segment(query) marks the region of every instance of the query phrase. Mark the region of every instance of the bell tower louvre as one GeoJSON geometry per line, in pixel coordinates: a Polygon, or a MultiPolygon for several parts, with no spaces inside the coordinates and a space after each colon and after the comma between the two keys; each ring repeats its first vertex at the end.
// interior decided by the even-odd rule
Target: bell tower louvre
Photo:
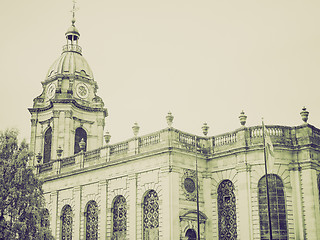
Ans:
{"type": "MultiPolygon", "coordinates": [[[[31,134],[30,149],[39,156],[42,156],[42,163],[50,162],[50,160],[57,158],[57,149],[63,148],[62,156],[70,156],[80,152],[80,141],[84,142],[83,146],[85,150],[90,150],[102,146],[103,142],[103,132],[106,118],[108,114],[103,101],[97,94],[98,85],[94,79],[92,71],[88,63],[82,55],[82,49],[78,44],[80,34],[78,30],[75,26],[75,8],[73,8],[73,16],[71,25],[65,34],[66,38],[66,45],[63,46],[61,55],[51,66],[42,84],[43,90],[41,94],[33,100],[33,107],[28,109],[31,114],[31,134]]],[[[33,158],[32,165],[36,164],[36,158],[33,158]]]]}

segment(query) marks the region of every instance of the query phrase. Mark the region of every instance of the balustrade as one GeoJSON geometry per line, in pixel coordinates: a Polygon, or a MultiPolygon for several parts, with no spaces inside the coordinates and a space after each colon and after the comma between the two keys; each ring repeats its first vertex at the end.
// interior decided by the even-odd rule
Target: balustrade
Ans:
{"type": "Polygon", "coordinates": [[[84,159],[85,163],[87,161],[95,160],[100,158],[100,150],[102,149],[98,148],[100,149],[91,150],[93,151],[88,151],[84,153],[84,159]]]}
{"type": "Polygon", "coordinates": [[[61,159],[61,167],[65,167],[66,166],[75,164],[75,156],[70,156],[72,157],[68,157],[61,159]]]}
{"type": "Polygon", "coordinates": [[[139,140],[139,147],[142,147],[150,145],[156,144],[160,142],[160,133],[158,133],[156,134],[150,135],[143,137],[142,136],[139,140]]]}
{"type": "Polygon", "coordinates": [[[110,155],[115,154],[126,152],[128,151],[128,142],[123,142],[118,144],[112,145],[110,147],[110,155]]]}

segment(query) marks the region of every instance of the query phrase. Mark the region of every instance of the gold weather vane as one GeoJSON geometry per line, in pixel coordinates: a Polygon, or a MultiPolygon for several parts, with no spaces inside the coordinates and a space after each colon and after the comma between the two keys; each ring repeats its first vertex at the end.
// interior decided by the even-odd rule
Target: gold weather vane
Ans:
{"type": "Polygon", "coordinates": [[[78,6],[77,8],[76,5],[76,0],[73,0],[73,7],[71,11],[69,12],[72,12],[72,17],[73,15],[72,21],[73,26],[75,22],[75,12],[79,10],[78,6]]]}

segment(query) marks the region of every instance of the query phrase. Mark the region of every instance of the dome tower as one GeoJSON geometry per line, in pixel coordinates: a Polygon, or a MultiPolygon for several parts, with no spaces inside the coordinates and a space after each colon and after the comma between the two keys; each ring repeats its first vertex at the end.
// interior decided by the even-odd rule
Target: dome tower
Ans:
{"type": "MultiPolygon", "coordinates": [[[[65,33],[67,44],[63,46],[62,53],[58,59],[52,64],[42,84],[43,90],[40,96],[36,97],[33,101],[33,107],[28,109],[31,114],[31,136],[30,147],[33,152],[42,156],[42,162],[45,163],[57,158],[56,150],[61,147],[63,151],[62,156],[65,157],[78,153],[80,150],[79,143],[82,139],[86,142],[85,149],[90,150],[101,147],[103,143],[103,131],[107,114],[107,110],[104,106],[103,101],[97,94],[98,85],[94,79],[92,71],[88,63],[82,55],[82,49],[78,44],[80,34],[75,25],[75,20],[74,16],[75,10],[74,6],[72,23],[66,33],[65,33]]],[[[34,158],[33,164],[36,163],[34,158]]]]}

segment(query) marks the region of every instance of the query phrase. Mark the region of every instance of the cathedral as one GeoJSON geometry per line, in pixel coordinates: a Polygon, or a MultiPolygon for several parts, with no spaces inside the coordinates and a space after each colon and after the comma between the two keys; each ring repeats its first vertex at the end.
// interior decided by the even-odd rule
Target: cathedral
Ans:
{"type": "Polygon", "coordinates": [[[66,43],[59,58],[50,67],[42,84],[43,92],[33,100],[33,107],[28,109],[31,115],[31,134],[30,149],[35,153],[31,163],[37,174],[44,182],[43,186],[46,209],[44,219],[56,239],[143,239],[156,240],[201,239],[211,240],[216,239],[256,239],[267,240],[272,232],[272,239],[320,239],[320,204],[319,200],[320,170],[320,129],[308,124],[308,111],[304,107],[301,112],[302,123],[298,126],[266,125],[265,129],[272,142],[274,163],[268,167],[267,175],[264,153],[265,139],[263,126],[246,127],[246,113],[241,112],[239,118],[239,128],[218,136],[208,136],[208,125],[203,124],[203,137],[181,131],[173,127],[174,116],[170,111],[164,119],[168,124],[167,128],[143,136],[139,136],[139,124],[133,124],[133,137],[115,144],[110,144],[110,134],[104,130],[105,122],[108,112],[97,92],[98,85],[78,43],[80,36],[73,19],[70,27],[65,34],[66,43]],[[269,214],[271,219],[271,228],[269,224],[269,214]]]}

